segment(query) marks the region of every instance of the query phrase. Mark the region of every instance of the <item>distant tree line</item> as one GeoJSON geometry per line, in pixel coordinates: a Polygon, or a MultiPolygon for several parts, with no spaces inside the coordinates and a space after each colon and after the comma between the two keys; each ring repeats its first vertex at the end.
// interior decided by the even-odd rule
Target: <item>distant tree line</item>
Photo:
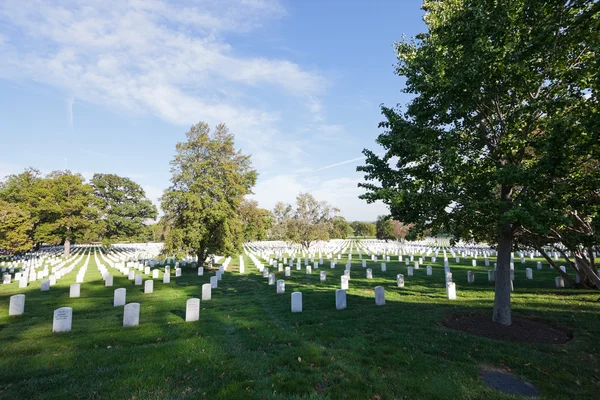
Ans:
{"type": "Polygon", "coordinates": [[[0,183],[0,247],[12,253],[26,251],[42,244],[56,245],[61,244],[65,246],[65,255],[69,256],[71,242],[103,242],[106,246],[115,241],[141,241],[152,240],[154,234],[147,221],[155,219],[157,215],[157,209],[147,197],[140,185],[128,178],[110,174],[95,173],[90,181],[86,182],[82,175],[68,170],[52,172],[44,176],[37,169],[29,168],[20,173],[8,176],[0,183]]]}

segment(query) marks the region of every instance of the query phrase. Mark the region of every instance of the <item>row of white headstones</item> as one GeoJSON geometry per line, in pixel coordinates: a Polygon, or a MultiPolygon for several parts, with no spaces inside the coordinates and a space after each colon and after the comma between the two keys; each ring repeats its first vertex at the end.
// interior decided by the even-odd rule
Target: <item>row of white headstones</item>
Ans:
{"type": "MultiPolygon", "coordinates": [[[[245,251],[259,270],[268,281],[268,285],[276,285],[278,295],[285,293],[285,280],[275,280],[275,274],[270,272],[256,257],[260,257],[275,268],[278,268],[278,272],[283,272],[283,264],[289,260],[282,255],[286,252],[281,250],[281,246],[278,246],[280,251],[275,253],[275,257],[279,256],[278,260],[270,258],[270,250],[246,248],[245,251]]],[[[351,245],[344,273],[341,277],[341,288],[336,290],[336,309],[341,310],[346,308],[346,291],[349,287],[352,252],[352,245],[351,245]]],[[[444,250],[444,264],[446,288],[446,295],[449,300],[456,300],[456,285],[452,280],[449,262],[444,250]]],[[[414,270],[418,270],[424,262],[424,257],[420,257],[418,261],[414,261],[414,253],[403,260],[407,266],[407,275],[414,276],[414,270]],[[414,266],[409,266],[410,262],[414,262],[414,266]]],[[[302,312],[302,292],[293,292],[291,300],[291,306],[292,312],[302,312]]],[[[312,267],[309,263],[308,258],[303,259],[307,274],[312,274],[312,268],[318,269],[323,263],[322,257],[317,264],[314,260],[314,252],[311,256],[312,267]]],[[[384,287],[376,286],[374,292],[376,305],[385,305],[384,287]]],[[[331,268],[335,268],[337,260],[341,259],[346,249],[342,248],[339,254],[334,258],[329,254],[331,268]]],[[[288,267],[285,267],[285,276],[290,277],[293,264],[293,249],[291,249],[291,256],[288,267]]],[[[403,288],[405,283],[404,274],[398,274],[396,278],[397,287],[403,288]]],[[[495,282],[496,264],[494,264],[494,270],[488,270],[488,281],[495,282]]],[[[471,284],[475,282],[475,272],[467,271],[467,282],[471,284]]],[[[514,258],[511,258],[511,286],[514,291],[514,258]]],[[[525,268],[526,279],[533,279],[533,268],[525,268]]],[[[556,279],[556,288],[564,287],[564,280],[559,275],[556,279]]],[[[489,253],[484,252],[484,264],[490,267],[489,253]]],[[[369,267],[366,271],[366,279],[373,279],[373,271],[369,267]]],[[[320,282],[326,281],[326,271],[320,271],[320,282]]],[[[431,276],[433,272],[432,266],[426,266],[426,275],[431,276]]],[[[297,256],[296,269],[301,271],[301,258],[297,256]]],[[[362,267],[366,269],[366,260],[361,258],[363,254],[359,253],[359,257],[362,261],[362,267]]],[[[240,273],[244,272],[243,260],[240,256],[240,273]]],[[[386,272],[387,268],[386,263],[381,263],[381,272],[386,272]]],[[[378,256],[371,253],[371,261],[378,262],[378,256]]],[[[525,263],[525,255],[520,253],[521,263],[525,263]]],[[[537,261],[537,269],[542,270],[542,263],[537,261]]],[[[477,261],[475,257],[472,261],[472,266],[477,266],[477,261]]],[[[431,261],[435,263],[437,254],[431,257],[431,261]]],[[[402,261],[403,254],[398,255],[398,261],[402,261]]],[[[385,260],[390,261],[390,256],[383,255],[385,260]]],[[[430,249],[425,253],[430,254],[436,250],[430,249]]],[[[460,263],[460,257],[455,257],[455,262],[460,263]]],[[[561,266],[561,271],[566,272],[566,267],[561,266]]],[[[534,256],[534,252],[530,252],[530,259],[534,256]]],[[[470,253],[463,251],[463,256],[470,253]]],[[[368,254],[369,250],[363,248],[368,254]]],[[[472,255],[476,257],[477,251],[472,255]]],[[[457,254],[452,250],[453,255],[457,254]]]]}
{"type": "MultiPolygon", "coordinates": [[[[140,303],[126,303],[126,288],[119,288],[114,291],[113,307],[124,306],[123,327],[139,326],[140,303]]],[[[149,268],[137,262],[131,263],[131,270],[124,263],[118,262],[119,258],[107,256],[106,258],[100,253],[105,262],[110,258],[109,265],[127,276],[129,280],[133,280],[135,285],[142,285],[143,274],[135,274],[134,268],[143,269],[146,274],[150,273],[149,268]]],[[[52,332],[69,332],[72,328],[73,311],[72,307],[62,307],[54,310],[52,332]]],[[[222,280],[231,258],[227,258],[216,272],[215,276],[210,277],[210,283],[202,284],[202,300],[212,300],[212,289],[218,288],[218,281],[222,280]]],[[[9,316],[15,316],[24,314],[25,308],[25,294],[11,295],[9,306],[9,316]]],[[[200,298],[191,298],[186,301],[186,322],[199,321],[200,303],[200,298]]],[[[97,267],[103,278],[105,286],[113,286],[113,277],[95,254],[97,267]]],[[[70,285],[69,298],[80,298],[80,281],[70,285]]],[[[154,280],[145,280],[144,285],[144,294],[153,294],[154,280]]],[[[170,284],[170,267],[166,265],[162,283],[170,284]]],[[[49,291],[50,284],[42,280],[41,291],[49,291]]],[[[181,276],[181,269],[177,267],[180,262],[176,262],[176,277],[181,276]]],[[[197,272],[198,276],[204,276],[204,267],[199,267],[197,272]]],[[[159,269],[153,269],[152,276],[158,278],[159,269]]],[[[89,260],[86,260],[82,271],[84,276],[89,260]]],[[[131,255],[123,255],[126,260],[131,255]]],[[[157,261],[153,260],[154,266],[157,261]]]]}

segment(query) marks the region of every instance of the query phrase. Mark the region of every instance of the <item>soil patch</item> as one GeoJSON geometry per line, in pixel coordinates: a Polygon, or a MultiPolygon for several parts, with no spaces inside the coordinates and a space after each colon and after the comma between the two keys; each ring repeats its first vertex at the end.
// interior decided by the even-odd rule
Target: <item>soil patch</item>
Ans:
{"type": "Polygon", "coordinates": [[[573,335],[571,331],[565,328],[554,326],[544,321],[533,319],[528,319],[516,317],[512,317],[512,325],[507,327],[493,322],[490,315],[486,314],[458,313],[445,317],[441,324],[449,328],[465,332],[478,336],[499,340],[511,342],[531,343],[540,344],[562,344],[567,342],[572,339],[573,335]]]}

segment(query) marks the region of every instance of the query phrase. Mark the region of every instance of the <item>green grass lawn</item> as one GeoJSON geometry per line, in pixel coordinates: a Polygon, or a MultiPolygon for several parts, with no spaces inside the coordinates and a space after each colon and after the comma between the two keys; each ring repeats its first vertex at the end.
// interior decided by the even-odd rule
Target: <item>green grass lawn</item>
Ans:
{"type": "Polygon", "coordinates": [[[277,398],[386,399],[511,399],[483,385],[478,374],[482,365],[505,368],[534,384],[544,399],[600,399],[600,303],[595,302],[599,293],[554,288],[555,273],[545,265],[543,271],[535,270],[535,259],[524,266],[516,259],[513,310],[515,316],[540,318],[574,330],[574,340],[562,345],[540,345],[509,343],[477,337],[445,328],[439,323],[445,315],[463,311],[492,311],[493,285],[487,282],[487,267],[470,267],[470,260],[463,260],[464,265],[456,265],[449,258],[459,300],[448,301],[445,295],[442,256],[433,267],[433,276],[427,276],[424,266],[408,278],[404,262],[387,262],[387,272],[381,273],[379,263],[368,262],[375,279],[367,280],[358,255],[354,256],[346,310],[336,311],[335,296],[344,269],[345,257],[333,271],[326,261],[327,282],[319,282],[319,269],[309,275],[292,267],[292,276],[284,279],[283,272],[275,274],[286,281],[286,293],[280,296],[245,256],[246,275],[238,275],[235,257],[210,301],[201,301],[200,322],[184,323],[186,299],[201,296],[201,287],[214,274],[213,270],[198,278],[196,271],[185,267],[181,278],[172,277],[169,285],[155,279],[154,294],[146,294],[125,277],[115,276],[114,287],[105,288],[92,256],[80,298],[69,299],[69,284],[74,282],[78,267],[46,292],[40,292],[39,280],[20,290],[17,282],[0,286],[0,399],[157,399],[170,398],[245,399],[277,398]],[[140,327],[122,328],[123,307],[112,307],[114,289],[127,287],[127,302],[141,302],[140,327]],[[66,306],[73,308],[72,332],[52,334],[53,310],[66,306]],[[26,294],[25,315],[8,317],[9,296],[20,293],[26,294]],[[292,291],[302,291],[304,312],[291,314],[290,307],[292,291]],[[387,305],[375,306],[373,288],[384,285],[387,305]],[[406,287],[399,290],[394,282],[397,273],[405,274],[406,287]],[[525,280],[525,266],[534,268],[534,281],[525,280]],[[475,284],[467,284],[467,270],[476,271],[475,284]]]}

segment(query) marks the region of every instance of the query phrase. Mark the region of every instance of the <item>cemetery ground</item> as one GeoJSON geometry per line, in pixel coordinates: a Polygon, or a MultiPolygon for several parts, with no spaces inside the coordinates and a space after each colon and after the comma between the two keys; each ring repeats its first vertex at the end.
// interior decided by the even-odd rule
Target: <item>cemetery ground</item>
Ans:
{"type": "Polygon", "coordinates": [[[69,298],[69,284],[75,282],[76,270],[68,274],[47,292],[40,292],[40,281],[33,282],[25,289],[18,289],[18,282],[0,286],[0,399],[161,399],[165,398],[250,399],[318,398],[381,399],[514,399],[482,384],[481,371],[489,369],[508,371],[534,385],[542,399],[597,399],[600,392],[600,305],[595,292],[554,288],[555,273],[544,263],[543,271],[536,270],[536,260],[528,260],[525,266],[516,261],[513,316],[540,319],[573,332],[573,339],[563,344],[518,343],[484,338],[444,327],[442,321],[457,313],[492,313],[493,284],[487,281],[487,267],[451,263],[453,279],[457,287],[457,300],[446,299],[443,260],[433,264],[433,275],[427,277],[424,266],[408,277],[405,262],[387,261],[387,272],[381,272],[380,262],[367,261],[374,279],[365,279],[365,269],[354,254],[346,310],[336,310],[335,290],[340,288],[340,277],[344,272],[345,256],[333,270],[327,261],[310,275],[292,266],[291,278],[276,270],[276,279],[285,279],[285,294],[279,294],[245,256],[246,274],[239,275],[234,257],[210,300],[202,301],[199,322],[185,322],[185,303],[188,298],[201,298],[201,287],[216,271],[207,269],[202,277],[188,265],[180,278],[172,276],[169,285],[155,278],[153,294],[144,294],[143,286],[135,286],[127,277],[115,274],[113,287],[105,287],[92,257],[80,298],[69,298]],[[127,303],[141,303],[139,327],[122,328],[123,307],[113,307],[113,293],[116,288],[127,288],[127,303]],[[72,331],[52,334],[53,311],[60,307],[73,307],[72,331]],[[9,296],[21,293],[26,295],[24,315],[8,317],[9,296]],[[295,290],[303,293],[303,313],[290,313],[291,295],[295,290]],[[373,288],[379,285],[385,288],[386,305],[375,306],[373,288]],[[405,288],[397,288],[396,277],[400,273],[405,274],[405,288]],[[534,280],[526,280],[525,267],[533,268],[534,280]],[[467,283],[467,271],[475,271],[475,283],[467,283]],[[327,282],[320,282],[319,271],[326,270],[327,282]]]}

